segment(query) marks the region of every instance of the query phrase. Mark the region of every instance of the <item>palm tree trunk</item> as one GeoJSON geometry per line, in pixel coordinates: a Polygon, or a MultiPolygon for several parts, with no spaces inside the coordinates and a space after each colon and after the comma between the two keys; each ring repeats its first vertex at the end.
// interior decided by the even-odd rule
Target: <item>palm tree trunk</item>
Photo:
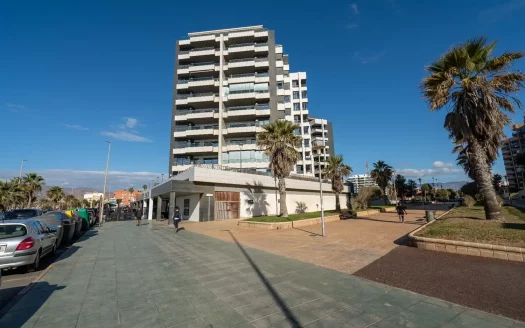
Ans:
{"type": "Polygon", "coordinates": [[[485,151],[475,138],[474,140],[469,140],[469,145],[471,149],[471,159],[469,162],[473,168],[475,181],[481,194],[484,199],[484,205],[485,215],[487,220],[498,219],[502,219],[501,209],[498,203],[496,195],[492,181],[491,170],[490,166],[487,163],[485,151]]]}
{"type": "Polygon", "coordinates": [[[280,196],[280,216],[283,217],[288,217],[288,214],[286,202],[286,188],[285,179],[283,178],[279,178],[278,185],[279,192],[280,196]]]}
{"type": "Polygon", "coordinates": [[[28,192],[28,199],[27,208],[31,208],[32,200],[32,192],[28,192]]]}
{"type": "Polygon", "coordinates": [[[383,188],[383,197],[384,205],[388,205],[388,200],[387,202],[388,197],[386,192],[386,188],[387,187],[383,188]]]}
{"type": "Polygon", "coordinates": [[[336,198],[336,211],[341,212],[340,200],[339,193],[340,192],[335,192],[336,198]]]}

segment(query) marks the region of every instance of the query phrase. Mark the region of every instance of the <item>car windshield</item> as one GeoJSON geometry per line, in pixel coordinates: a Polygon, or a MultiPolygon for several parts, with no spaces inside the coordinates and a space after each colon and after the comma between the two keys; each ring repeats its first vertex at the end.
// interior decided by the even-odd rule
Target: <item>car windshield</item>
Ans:
{"type": "Polygon", "coordinates": [[[23,209],[21,210],[14,210],[13,209],[12,214],[18,218],[26,218],[33,217],[37,215],[37,211],[28,209],[24,210],[23,209]]]}
{"type": "Polygon", "coordinates": [[[27,230],[25,226],[20,224],[4,224],[0,225],[0,240],[3,239],[7,239],[12,238],[19,237],[23,236],[27,234],[27,230]]]}

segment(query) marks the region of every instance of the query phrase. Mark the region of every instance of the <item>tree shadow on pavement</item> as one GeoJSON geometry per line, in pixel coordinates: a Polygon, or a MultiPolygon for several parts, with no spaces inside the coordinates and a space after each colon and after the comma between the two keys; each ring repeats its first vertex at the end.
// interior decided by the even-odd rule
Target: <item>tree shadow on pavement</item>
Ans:
{"type": "Polygon", "coordinates": [[[267,289],[270,293],[273,299],[280,309],[285,316],[291,327],[301,327],[300,323],[296,317],[285,303],[280,297],[277,292],[267,279],[259,268],[250,256],[236,238],[230,230],[222,230],[229,233],[231,237],[242,253],[245,257],[267,289]]]}
{"type": "Polygon", "coordinates": [[[63,289],[65,286],[51,285],[46,282],[38,282],[26,290],[24,289],[0,310],[0,327],[12,327],[33,326],[40,316],[42,312],[38,313],[41,308],[54,291],[63,289]]]}
{"type": "Polygon", "coordinates": [[[292,227],[293,229],[301,231],[308,233],[309,233],[309,236],[313,237],[322,236],[322,235],[315,232],[310,231],[302,229],[296,227],[292,227]]]}

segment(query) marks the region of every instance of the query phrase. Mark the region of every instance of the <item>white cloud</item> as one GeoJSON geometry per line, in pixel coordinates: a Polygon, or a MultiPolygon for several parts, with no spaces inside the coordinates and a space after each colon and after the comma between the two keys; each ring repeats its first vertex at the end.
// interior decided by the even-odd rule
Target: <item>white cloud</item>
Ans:
{"type": "Polygon", "coordinates": [[[402,169],[396,170],[396,174],[400,174],[406,177],[425,177],[429,176],[450,175],[464,173],[463,169],[443,167],[444,168],[422,169],[402,169]]]}
{"type": "Polygon", "coordinates": [[[436,168],[452,168],[456,166],[452,163],[447,163],[440,161],[434,161],[433,163],[433,167],[436,168]]]}
{"type": "Polygon", "coordinates": [[[131,129],[137,126],[138,122],[139,121],[135,118],[125,118],[126,121],[125,124],[126,127],[131,129]]]}
{"type": "Polygon", "coordinates": [[[112,137],[120,140],[134,142],[152,142],[152,140],[134,133],[129,132],[122,130],[114,132],[104,131],[101,132],[102,135],[112,137]]]}
{"type": "Polygon", "coordinates": [[[354,15],[358,15],[359,13],[358,5],[354,3],[353,3],[349,5],[354,15]]]}
{"type": "MultiPolygon", "coordinates": [[[[93,188],[100,191],[103,187],[105,170],[98,171],[61,169],[53,169],[51,170],[42,170],[32,171],[41,175],[45,180],[46,186],[54,186],[56,185],[71,188],[83,187],[88,188],[93,188]]],[[[108,171],[108,189],[110,183],[112,190],[132,187],[141,188],[144,184],[148,185],[151,180],[157,181],[157,177],[161,178],[161,174],[153,172],[135,172],[113,171],[108,171]]],[[[18,171],[14,170],[0,170],[0,179],[10,179],[18,175],[18,171]]]]}
{"type": "Polygon", "coordinates": [[[19,112],[26,109],[27,107],[23,105],[19,104],[11,103],[6,103],[6,106],[9,111],[14,112],[19,112]]]}
{"type": "Polygon", "coordinates": [[[64,126],[71,129],[75,129],[79,130],[86,131],[89,129],[84,127],[83,127],[79,125],[76,125],[64,124],[64,126]]]}

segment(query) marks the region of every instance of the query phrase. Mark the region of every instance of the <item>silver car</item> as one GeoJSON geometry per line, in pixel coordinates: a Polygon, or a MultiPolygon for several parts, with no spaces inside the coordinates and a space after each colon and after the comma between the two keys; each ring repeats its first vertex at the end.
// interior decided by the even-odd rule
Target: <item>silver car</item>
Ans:
{"type": "Polygon", "coordinates": [[[56,230],[50,228],[44,223],[36,219],[27,219],[23,220],[12,220],[0,222],[0,269],[14,268],[25,266],[29,272],[38,269],[41,258],[49,254],[55,255],[56,251],[56,230]]]}

